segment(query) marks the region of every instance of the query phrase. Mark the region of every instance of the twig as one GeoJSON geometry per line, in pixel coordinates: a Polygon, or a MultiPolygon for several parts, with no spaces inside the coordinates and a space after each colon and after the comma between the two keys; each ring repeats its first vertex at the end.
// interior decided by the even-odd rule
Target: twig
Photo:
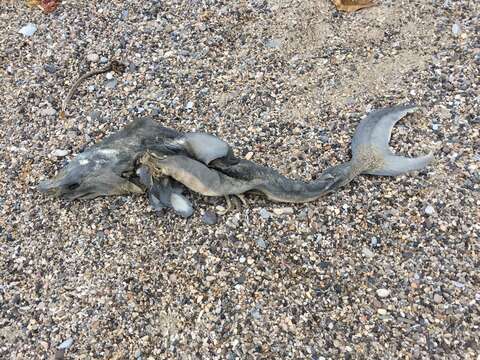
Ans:
{"type": "Polygon", "coordinates": [[[125,70],[125,65],[113,59],[108,65],[100,69],[89,72],[83,75],[78,78],[69,91],[65,99],[62,104],[62,108],[60,112],[60,117],[61,119],[65,118],[65,112],[70,101],[74,93],[79,85],[85,80],[93,76],[108,72],[113,71],[117,74],[122,74],[125,70]]]}

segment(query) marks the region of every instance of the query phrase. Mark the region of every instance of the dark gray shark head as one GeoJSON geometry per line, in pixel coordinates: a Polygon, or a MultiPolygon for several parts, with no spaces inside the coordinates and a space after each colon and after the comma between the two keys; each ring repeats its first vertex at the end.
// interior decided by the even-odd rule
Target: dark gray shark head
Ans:
{"type": "Polygon", "coordinates": [[[100,196],[115,195],[119,195],[131,193],[142,193],[144,190],[129,180],[129,175],[125,173],[131,172],[135,160],[132,155],[126,156],[120,150],[106,148],[100,149],[96,148],[82,153],[68,163],[54,178],[42,181],[38,187],[39,190],[51,196],[64,198],[68,200],[81,199],[91,199],[100,196]]]}

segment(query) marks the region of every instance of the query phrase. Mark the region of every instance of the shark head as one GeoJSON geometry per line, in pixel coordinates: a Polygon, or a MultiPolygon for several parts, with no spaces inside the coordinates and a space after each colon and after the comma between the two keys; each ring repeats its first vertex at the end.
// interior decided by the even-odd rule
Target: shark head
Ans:
{"type": "Polygon", "coordinates": [[[96,148],[82,153],[72,160],[54,177],[40,182],[38,186],[39,190],[51,196],[63,198],[68,200],[81,199],[90,199],[101,196],[116,195],[121,195],[131,193],[142,193],[144,190],[129,180],[129,177],[122,177],[123,173],[129,171],[129,167],[133,167],[134,160],[127,157],[119,151],[114,149],[100,149],[96,148]]]}

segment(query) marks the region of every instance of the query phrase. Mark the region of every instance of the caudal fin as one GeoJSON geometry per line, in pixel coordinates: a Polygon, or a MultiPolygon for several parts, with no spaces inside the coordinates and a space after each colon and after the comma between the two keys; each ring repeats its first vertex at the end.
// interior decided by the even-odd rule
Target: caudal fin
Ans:
{"type": "Polygon", "coordinates": [[[369,170],[362,172],[366,174],[384,176],[396,176],[408,172],[422,169],[428,166],[434,158],[432,153],[421,157],[409,158],[401,156],[397,156],[392,154],[386,154],[383,160],[383,165],[376,169],[369,170]]]}
{"type": "Polygon", "coordinates": [[[352,151],[353,159],[367,159],[376,158],[360,173],[367,174],[385,176],[396,176],[411,171],[424,169],[434,158],[432,154],[413,158],[409,158],[393,154],[389,147],[389,143],[393,126],[401,119],[407,115],[416,111],[418,107],[412,105],[398,106],[390,108],[382,109],[371,112],[366,118],[362,120],[357,128],[352,141],[352,151]]]}

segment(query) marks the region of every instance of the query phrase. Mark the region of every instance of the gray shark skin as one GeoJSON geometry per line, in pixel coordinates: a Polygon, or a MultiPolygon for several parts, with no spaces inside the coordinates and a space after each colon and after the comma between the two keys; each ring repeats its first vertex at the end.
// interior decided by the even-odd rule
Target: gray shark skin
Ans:
{"type": "Polygon", "coordinates": [[[152,120],[144,118],[136,120],[124,129],[77,156],[51,180],[42,181],[39,185],[39,190],[51,195],[68,199],[89,199],[100,196],[148,192],[153,208],[174,207],[183,217],[191,214],[188,200],[181,196],[181,192],[172,190],[175,183],[181,183],[191,190],[207,196],[219,196],[238,195],[251,191],[263,194],[273,201],[294,203],[314,201],[323,195],[337,190],[361,174],[394,176],[426,167],[434,158],[431,154],[416,158],[409,158],[393,155],[388,146],[392,129],[397,121],[416,110],[415,106],[398,106],[372,112],[360,122],[352,139],[352,159],[345,163],[328,168],[318,176],[318,181],[306,182],[289,179],[271,168],[258,165],[253,162],[235,157],[231,148],[228,144],[212,135],[201,133],[182,133],[163,127],[152,120]]]}
{"type": "Polygon", "coordinates": [[[127,127],[105,139],[91,148],[80,154],[66,165],[54,178],[40,182],[37,189],[52,196],[64,198],[68,200],[81,199],[91,199],[99,196],[118,195],[133,193],[141,193],[145,191],[134,180],[136,176],[135,171],[137,158],[150,147],[161,150],[166,154],[170,153],[164,142],[180,137],[179,133],[171,129],[165,128],[147,117],[136,120],[127,127]]]}

